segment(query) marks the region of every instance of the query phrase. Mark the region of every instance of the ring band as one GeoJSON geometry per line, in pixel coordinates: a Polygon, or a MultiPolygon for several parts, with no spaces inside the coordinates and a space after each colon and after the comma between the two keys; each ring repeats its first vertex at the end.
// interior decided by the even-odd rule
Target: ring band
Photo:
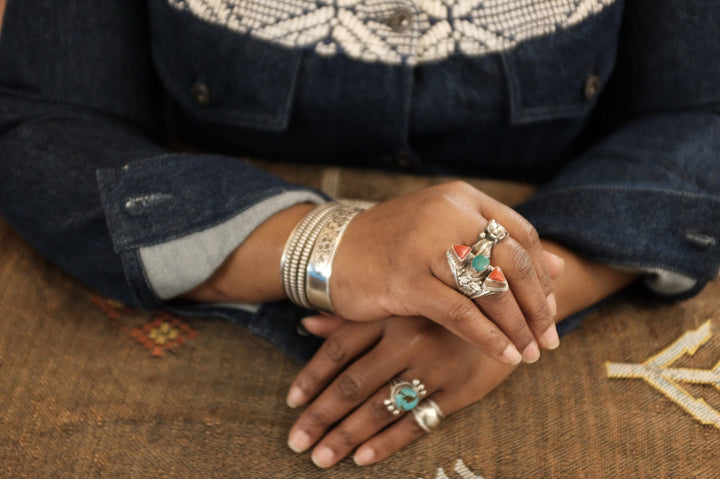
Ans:
{"type": "Polygon", "coordinates": [[[470,246],[455,244],[446,251],[446,257],[455,281],[458,291],[472,299],[476,299],[488,295],[508,291],[508,285],[501,268],[490,265],[490,260],[493,248],[507,236],[507,230],[495,221],[491,220],[479,236],[479,241],[470,246]]]}
{"type": "Polygon", "coordinates": [[[445,416],[437,403],[430,398],[427,398],[420,403],[417,407],[412,410],[413,415],[418,425],[425,431],[429,433],[438,428],[445,416]]]}
{"type": "Polygon", "coordinates": [[[394,378],[390,384],[390,398],[383,401],[388,410],[395,416],[399,415],[401,411],[410,411],[417,407],[421,400],[426,396],[427,392],[423,383],[418,379],[414,379],[410,382],[394,378]]]}

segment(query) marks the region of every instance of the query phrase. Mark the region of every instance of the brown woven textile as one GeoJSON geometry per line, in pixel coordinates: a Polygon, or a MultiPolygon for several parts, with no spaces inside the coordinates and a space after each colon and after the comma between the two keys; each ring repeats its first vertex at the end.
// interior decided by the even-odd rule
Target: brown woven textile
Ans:
{"type": "MultiPolygon", "coordinates": [[[[489,478],[718,477],[720,428],[703,424],[645,380],[607,378],[606,362],[642,363],[709,319],[716,329],[720,324],[720,282],[713,283],[698,298],[672,305],[651,304],[626,292],[588,317],[583,327],[565,338],[559,350],[544,355],[538,364],[523,367],[482,401],[448,418],[441,429],[379,465],[359,469],[349,460],[326,472],[315,468],[307,454],[293,454],[286,445],[287,431],[299,412],[286,408],[284,401],[288,386],[301,365],[239,327],[220,320],[178,320],[123,310],[108,302],[94,300],[91,292],[47,263],[0,220],[0,477],[279,478],[337,478],[450,479],[489,478]]],[[[284,175],[328,188],[338,195],[380,198],[430,182],[426,179],[331,170],[303,178],[307,171],[284,170],[284,175]]],[[[691,356],[680,357],[671,367],[706,371],[704,381],[712,378],[720,357],[720,334],[714,335],[691,356]]],[[[720,411],[720,394],[716,387],[676,381],[690,396],[706,400],[708,410],[720,411]]],[[[528,194],[527,187],[482,183],[483,187],[510,202],[528,194]]]]}

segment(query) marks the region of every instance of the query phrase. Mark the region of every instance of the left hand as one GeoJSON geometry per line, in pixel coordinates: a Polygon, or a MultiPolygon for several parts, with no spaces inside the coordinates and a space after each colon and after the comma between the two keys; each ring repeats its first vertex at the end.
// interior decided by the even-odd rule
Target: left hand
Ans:
{"type": "MultiPolygon", "coordinates": [[[[515,367],[494,360],[437,324],[423,318],[395,318],[369,323],[357,323],[330,316],[314,316],[302,321],[310,333],[328,339],[292,383],[287,403],[292,407],[310,404],[291,429],[289,443],[292,449],[301,452],[313,446],[313,461],[321,467],[331,467],[356,449],[355,461],[362,465],[372,464],[388,457],[426,433],[415,422],[412,412],[396,418],[382,404],[389,395],[389,381],[397,375],[406,380],[419,379],[423,381],[431,398],[438,404],[446,416],[482,398],[510,374],[515,367]]],[[[556,244],[543,241],[543,248],[564,259],[564,274],[553,277],[558,298],[558,321],[584,309],[631,283],[636,276],[617,269],[587,260],[556,244]]]]}
{"type": "Polygon", "coordinates": [[[433,398],[446,416],[482,398],[512,372],[513,366],[496,361],[436,323],[424,318],[412,317],[394,317],[381,321],[366,323],[338,322],[327,331],[335,329],[292,384],[287,402],[294,407],[310,403],[291,429],[288,444],[298,453],[313,447],[312,460],[320,467],[330,467],[355,451],[354,460],[360,465],[372,464],[390,456],[426,433],[420,428],[410,411],[395,417],[382,402],[389,397],[391,380],[396,377],[409,381],[420,378],[427,390],[427,398],[433,398]]]}

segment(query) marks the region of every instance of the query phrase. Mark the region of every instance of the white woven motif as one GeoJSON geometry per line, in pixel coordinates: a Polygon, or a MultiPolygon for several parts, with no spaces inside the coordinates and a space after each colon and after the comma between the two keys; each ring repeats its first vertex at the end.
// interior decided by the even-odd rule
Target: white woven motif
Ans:
{"type": "Polygon", "coordinates": [[[167,0],[176,8],[189,11],[201,19],[256,38],[293,48],[314,48],[318,54],[331,55],[341,52],[354,59],[371,62],[414,64],[441,60],[453,55],[480,56],[507,50],[524,40],[549,34],[577,24],[613,4],[614,0],[336,0],[167,0]],[[393,19],[400,8],[413,13],[407,29],[393,28],[393,19]]]}

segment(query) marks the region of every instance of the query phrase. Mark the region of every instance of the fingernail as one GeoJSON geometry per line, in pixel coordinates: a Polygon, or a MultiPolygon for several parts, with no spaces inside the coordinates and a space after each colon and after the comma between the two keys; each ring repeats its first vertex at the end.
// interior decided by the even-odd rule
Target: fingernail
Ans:
{"type": "Polygon", "coordinates": [[[295,452],[299,453],[304,451],[308,449],[311,445],[311,440],[308,434],[301,430],[296,430],[291,432],[288,441],[288,447],[295,452]]]}
{"type": "Polygon", "coordinates": [[[505,360],[507,362],[511,364],[516,365],[522,361],[522,357],[518,350],[511,344],[504,349],[502,356],[505,360]]]}
{"type": "Polygon", "coordinates": [[[557,304],[554,292],[548,295],[546,299],[549,307],[554,317],[557,313],[557,304]]]}
{"type": "Polygon", "coordinates": [[[301,322],[297,324],[296,329],[298,335],[303,336],[310,336],[309,332],[302,322],[301,322]]]}
{"type": "Polygon", "coordinates": [[[533,341],[525,348],[522,355],[525,362],[528,363],[533,363],[537,361],[540,357],[540,351],[537,344],[533,341]]]}
{"type": "Polygon", "coordinates": [[[366,448],[359,451],[354,455],[353,459],[356,465],[363,466],[371,464],[375,457],[375,451],[369,448],[366,448]]]}
{"type": "Polygon", "coordinates": [[[549,327],[541,334],[541,338],[547,349],[553,350],[557,348],[560,343],[559,338],[556,327],[554,324],[549,327]]]}
{"type": "Polygon", "coordinates": [[[560,268],[564,268],[565,260],[561,257],[555,254],[548,251],[544,251],[545,256],[546,254],[546,259],[548,262],[552,262],[556,263],[556,266],[560,268]]]}
{"type": "Polygon", "coordinates": [[[315,465],[321,468],[327,468],[331,466],[335,463],[335,455],[333,451],[329,448],[325,447],[320,447],[313,451],[311,458],[315,465]]]}
{"type": "Polygon", "coordinates": [[[296,408],[303,404],[304,400],[304,395],[301,390],[297,387],[292,387],[290,390],[286,400],[287,405],[291,408],[296,408]]]}

